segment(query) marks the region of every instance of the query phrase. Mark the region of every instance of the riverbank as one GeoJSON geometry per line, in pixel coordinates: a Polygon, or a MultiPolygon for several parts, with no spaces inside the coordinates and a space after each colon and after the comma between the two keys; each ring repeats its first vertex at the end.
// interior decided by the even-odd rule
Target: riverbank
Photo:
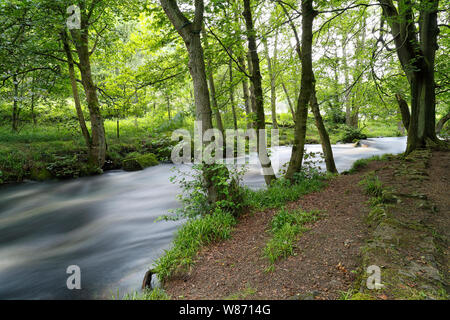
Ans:
{"type": "Polygon", "coordinates": [[[171,299],[405,299],[448,299],[448,238],[450,207],[448,194],[450,177],[448,168],[450,152],[417,152],[405,159],[400,156],[385,157],[380,161],[359,161],[352,173],[329,179],[325,189],[307,194],[295,201],[288,202],[284,209],[274,208],[249,212],[240,218],[228,240],[212,243],[202,248],[189,269],[171,278],[163,285],[171,299]],[[295,236],[293,248],[272,263],[265,253],[269,244],[275,237],[273,224],[282,209],[292,214],[318,212],[318,218],[306,222],[295,236]],[[377,265],[381,271],[381,283],[385,286],[377,291],[366,288],[367,266],[377,265]]]}
{"type": "MultiPolygon", "coordinates": [[[[25,180],[39,181],[72,179],[85,176],[97,175],[109,170],[122,169],[132,171],[155,165],[159,162],[170,162],[171,151],[175,143],[170,139],[172,130],[181,127],[183,123],[168,124],[164,127],[154,128],[149,127],[149,122],[143,118],[138,121],[134,120],[122,120],[120,137],[118,139],[115,124],[111,121],[104,122],[107,136],[107,150],[105,166],[101,169],[89,166],[87,162],[87,148],[76,127],[71,127],[52,125],[45,125],[37,127],[27,126],[18,133],[11,132],[10,128],[0,128],[0,184],[23,182],[25,180]],[[143,156],[147,159],[138,160],[143,156]]],[[[331,143],[335,144],[339,141],[352,143],[366,137],[393,136],[401,136],[395,126],[370,122],[360,130],[349,128],[343,125],[328,125],[331,143]]],[[[279,146],[292,145],[294,137],[293,128],[280,128],[279,146]]],[[[320,139],[312,121],[309,121],[306,140],[307,144],[320,144],[320,139]]]]}
{"type": "Polygon", "coordinates": [[[129,171],[141,170],[147,167],[156,165],[160,162],[169,162],[172,148],[174,144],[170,139],[169,133],[151,133],[144,127],[136,127],[132,125],[122,129],[122,136],[118,139],[113,130],[107,126],[107,144],[106,163],[102,169],[90,166],[88,162],[86,145],[80,136],[67,128],[59,128],[55,126],[50,126],[35,128],[25,128],[21,133],[11,133],[9,128],[0,128],[0,184],[24,182],[26,180],[39,181],[72,179],[87,176],[97,175],[109,170],[122,169],[129,171]]]}

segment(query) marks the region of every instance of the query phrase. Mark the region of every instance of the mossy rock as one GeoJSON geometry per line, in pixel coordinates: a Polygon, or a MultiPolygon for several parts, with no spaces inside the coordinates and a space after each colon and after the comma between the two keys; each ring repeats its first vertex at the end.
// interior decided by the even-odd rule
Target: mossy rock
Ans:
{"type": "Polygon", "coordinates": [[[38,166],[31,168],[30,175],[30,176],[32,180],[40,181],[44,181],[52,179],[53,177],[51,173],[47,168],[38,166]]]}
{"type": "Polygon", "coordinates": [[[158,162],[155,155],[150,153],[148,154],[142,155],[134,153],[129,155],[126,159],[122,161],[122,166],[123,170],[128,171],[137,171],[145,169],[145,168],[153,166],[158,165],[158,162]]]}
{"type": "Polygon", "coordinates": [[[137,158],[132,158],[130,159],[126,159],[122,161],[122,166],[123,170],[128,171],[137,171],[142,170],[144,169],[138,161],[137,158]]]}
{"type": "Polygon", "coordinates": [[[142,155],[137,157],[137,161],[141,164],[142,167],[145,168],[158,165],[159,163],[155,155],[151,153],[147,153],[149,154],[142,155]]]}

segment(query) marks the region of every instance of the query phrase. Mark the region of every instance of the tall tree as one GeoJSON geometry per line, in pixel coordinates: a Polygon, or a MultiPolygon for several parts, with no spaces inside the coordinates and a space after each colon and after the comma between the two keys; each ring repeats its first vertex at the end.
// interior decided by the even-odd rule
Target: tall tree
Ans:
{"type": "Polygon", "coordinates": [[[263,169],[265,181],[267,185],[270,185],[276,178],[270,159],[267,152],[267,143],[265,134],[259,134],[266,131],[265,124],[264,102],[262,86],[262,78],[260,70],[260,62],[257,50],[256,39],[256,33],[254,27],[252,14],[250,0],[244,0],[244,8],[243,15],[246,23],[246,27],[248,44],[249,60],[251,63],[251,77],[250,79],[252,84],[254,112],[256,113],[256,121],[255,121],[257,132],[257,150],[261,165],[263,169]]]}
{"type": "MultiPolygon", "coordinates": [[[[193,22],[191,21],[183,14],[179,8],[176,0],[160,0],[162,7],[170,21],[184,41],[189,55],[189,70],[193,81],[194,89],[194,95],[196,110],[196,119],[202,123],[202,131],[198,133],[202,135],[208,130],[213,128],[212,123],[212,117],[205,65],[203,49],[200,36],[203,26],[204,8],[204,4],[203,0],[195,0],[195,9],[193,22]]],[[[209,202],[214,203],[217,201],[219,196],[213,183],[211,173],[208,169],[208,166],[205,166],[204,175],[207,186],[209,202]]]]}
{"type": "Polygon", "coordinates": [[[392,0],[378,0],[382,7],[382,12],[390,27],[397,54],[410,86],[411,104],[411,118],[409,123],[406,155],[418,148],[439,144],[435,131],[436,110],[435,60],[439,30],[437,22],[439,0],[426,0],[420,1],[400,0],[396,6],[392,0]],[[417,30],[416,22],[415,12],[419,13],[417,30]]]}
{"type": "Polygon", "coordinates": [[[295,116],[294,143],[290,160],[286,175],[287,179],[293,179],[295,174],[301,170],[304,154],[308,111],[308,107],[313,90],[314,74],[313,76],[312,60],[313,22],[317,12],[313,9],[312,0],[305,0],[301,2],[302,22],[301,49],[300,50],[299,43],[300,43],[297,39],[297,52],[301,52],[302,73],[300,94],[299,94],[295,116]]]}
{"type": "Polygon", "coordinates": [[[289,20],[291,28],[293,31],[296,42],[296,52],[302,64],[302,70],[305,70],[305,74],[302,72],[301,88],[298,101],[296,116],[301,111],[303,116],[295,118],[295,143],[302,147],[296,150],[297,156],[294,155],[294,147],[292,152],[291,161],[288,168],[287,177],[292,179],[294,173],[301,169],[303,157],[306,134],[307,108],[309,102],[315,119],[316,126],[318,130],[325,159],[327,171],[333,173],[337,173],[337,169],[335,163],[330,141],[328,133],[324,125],[316,95],[316,82],[312,62],[312,43],[313,37],[312,28],[314,19],[317,14],[313,7],[312,2],[306,3],[302,3],[302,14],[303,18],[302,27],[302,44],[300,44],[300,39],[295,25],[289,15],[283,3],[280,4],[289,20]],[[304,102],[306,110],[301,109],[304,102]],[[299,125],[296,121],[301,121],[304,123],[299,125]],[[306,96],[309,99],[305,102],[306,96]],[[292,171],[289,173],[289,168],[292,171]]]}
{"type": "MultiPolygon", "coordinates": [[[[97,87],[94,82],[91,67],[90,57],[92,52],[89,46],[89,37],[91,29],[90,27],[96,18],[93,14],[96,9],[100,4],[100,0],[92,0],[89,4],[84,1],[79,1],[80,15],[80,29],[71,29],[70,31],[77,53],[79,61],[78,67],[80,71],[82,84],[86,95],[86,100],[89,111],[91,128],[90,161],[94,164],[101,168],[105,164],[106,150],[106,136],[97,93],[97,87]]],[[[92,49],[95,50],[95,45],[92,49]]]]}
{"type": "Polygon", "coordinates": [[[276,73],[275,66],[277,59],[277,52],[278,36],[277,32],[275,36],[274,51],[273,58],[270,57],[269,48],[268,43],[266,38],[263,39],[264,48],[267,61],[268,69],[270,80],[271,102],[272,125],[276,129],[278,129],[277,115],[276,106],[276,73]]]}

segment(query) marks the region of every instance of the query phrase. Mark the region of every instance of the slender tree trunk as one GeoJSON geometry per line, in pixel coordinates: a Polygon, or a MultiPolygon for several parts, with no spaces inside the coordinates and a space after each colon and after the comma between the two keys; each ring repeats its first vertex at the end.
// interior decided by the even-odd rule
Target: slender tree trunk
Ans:
{"type": "MultiPolygon", "coordinates": [[[[196,0],[195,4],[194,21],[189,21],[180,10],[175,0],[160,0],[162,7],[170,21],[182,38],[187,48],[189,59],[189,69],[193,82],[196,111],[196,119],[201,122],[203,131],[199,132],[202,136],[208,130],[213,128],[212,123],[212,116],[210,100],[206,72],[203,49],[200,36],[202,30],[203,24],[204,4],[202,0],[196,0]]],[[[214,172],[210,170],[210,166],[205,165],[203,174],[208,192],[208,202],[213,203],[219,200],[219,196],[217,189],[212,180],[214,172]]],[[[207,142],[203,140],[203,144],[206,148],[207,142]]]]}
{"type": "Polygon", "coordinates": [[[75,75],[74,63],[72,54],[68,40],[68,36],[64,30],[61,34],[61,38],[68,63],[69,75],[75,106],[76,111],[81,130],[90,156],[91,157],[92,150],[91,149],[91,139],[89,131],[86,125],[86,123],[82,109],[75,75]]]}
{"type": "Polygon", "coordinates": [[[88,39],[89,37],[86,25],[85,29],[79,30],[71,30],[71,32],[79,58],[79,67],[81,78],[85,93],[90,116],[91,128],[91,157],[90,162],[101,168],[102,168],[105,162],[106,150],[106,139],[104,126],[97,94],[97,88],[93,81],[91,69],[90,58],[89,43],[88,39]]]}
{"type": "Polygon", "coordinates": [[[287,100],[288,101],[288,105],[292,115],[293,119],[294,123],[295,121],[295,113],[292,101],[289,94],[285,84],[286,83],[282,82],[282,86],[287,100]]]}
{"type": "Polygon", "coordinates": [[[253,88],[253,103],[256,113],[256,129],[258,130],[257,137],[257,148],[258,154],[263,171],[266,184],[269,185],[276,179],[269,156],[267,152],[267,144],[265,135],[259,134],[259,132],[265,132],[265,120],[264,105],[262,85],[262,79],[260,69],[260,63],[257,49],[255,32],[254,28],[250,3],[250,0],[244,0],[244,9],[243,14],[246,24],[249,54],[251,62],[251,67],[252,71],[251,76],[251,80],[253,88]]]}
{"type": "Polygon", "coordinates": [[[171,121],[171,111],[170,100],[169,96],[167,96],[166,101],[167,101],[167,105],[168,117],[169,121],[171,121]]]}
{"type": "Polygon", "coordinates": [[[398,103],[399,109],[401,113],[402,120],[404,128],[407,129],[409,128],[410,120],[410,111],[407,103],[402,97],[400,94],[401,93],[398,93],[395,95],[398,103]]]}
{"type": "MultiPolygon", "coordinates": [[[[220,111],[218,105],[216,95],[214,79],[212,73],[211,69],[208,73],[208,79],[211,97],[212,107],[213,108],[216,121],[217,128],[224,134],[224,129],[223,122],[220,111]]],[[[209,66],[209,61],[208,64],[209,66]]]]}
{"type": "Polygon", "coordinates": [[[33,126],[35,126],[37,125],[37,121],[35,111],[35,96],[34,92],[32,92],[31,97],[31,110],[32,120],[33,126]]]}
{"type": "Polygon", "coordinates": [[[274,58],[272,59],[270,58],[269,47],[268,49],[267,39],[264,39],[263,42],[265,50],[266,58],[267,58],[268,70],[270,79],[271,93],[271,108],[272,122],[274,129],[278,129],[277,115],[276,108],[276,77],[274,69],[274,66],[276,62],[277,48],[277,44],[278,34],[275,35],[275,39],[274,58]]]}
{"type": "Polygon", "coordinates": [[[120,121],[118,117],[116,120],[116,129],[117,139],[120,140],[120,121]]]}
{"type": "Polygon", "coordinates": [[[229,65],[229,70],[230,90],[230,100],[232,111],[234,128],[237,132],[238,129],[237,118],[235,102],[234,94],[233,77],[232,60],[230,58],[229,65]]]}
{"type": "MultiPolygon", "coordinates": [[[[344,71],[344,82],[345,88],[347,91],[345,93],[344,99],[345,109],[346,119],[346,123],[348,126],[352,126],[351,115],[351,105],[350,101],[351,101],[350,97],[352,89],[349,89],[350,82],[349,77],[349,70],[347,58],[346,45],[344,42],[342,48],[342,53],[343,57],[342,59],[343,63],[342,64],[344,71]]],[[[342,40],[345,41],[345,38],[342,40]]]]}
{"type": "MultiPolygon", "coordinates": [[[[209,90],[211,98],[212,108],[215,117],[216,123],[218,130],[222,133],[223,137],[225,132],[221,115],[218,105],[217,101],[213,71],[212,66],[211,59],[208,55],[207,60],[207,74],[208,78],[209,90]]],[[[205,50],[208,50],[208,41],[207,36],[205,31],[203,29],[203,40],[205,48],[205,50]]]]}
{"type": "Polygon", "coordinates": [[[302,32],[301,51],[302,73],[300,94],[299,95],[297,105],[293,147],[290,162],[286,173],[286,177],[291,180],[294,178],[294,174],[301,170],[303,161],[305,144],[308,107],[313,91],[313,84],[314,78],[312,66],[312,47],[313,35],[312,30],[314,18],[317,14],[312,5],[312,0],[303,0],[301,6],[302,10],[302,32]]]}
{"type": "Polygon", "coordinates": [[[14,95],[13,100],[12,120],[12,129],[15,133],[16,132],[18,131],[19,113],[18,101],[19,99],[19,84],[18,80],[16,76],[13,76],[14,95]]]}
{"type": "MultiPolygon", "coordinates": [[[[353,79],[357,79],[359,73],[363,71],[366,63],[364,55],[364,50],[366,46],[366,18],[364,14],[361,20],[360,30],[361,29],[360,35],[357,36],[356,59],[356,67],[353,73],[353,79]]],[[[362,90],[363,80],[361,79],[356,87],[355,94],[354,92],[350,113],[350,121],[349,125],[354,128],[358,128],[359,124],[359,106],[363,98],[360,92],[362,90]]]]}
{"type": "Polygon", "coordinates": [[[317,101],[315,86],[314,83],[313,90],[311,96],[311,108],[314,115],[316,126],[318,130],[321,142],[322,148],[324,154],[327,171],[331,173],[338,173],[335,163],[331,145],[328,133],[324,125],[322,117],[320,113],[319,105],[317,101]]]}
{"type": "Polygon", "coordinates": [[[439,134],[440,134],[446,122],[450,120],[450,112],[448,113],[440,119],[436,126],[436,133],[439,134]]]}
{"type": "MultiPolygon", "coordinates": [[[[245,105],[245,109],[247,117],[248,118],[250,118],[252,113],[251,108],[251,104],[249,90],[248,84],[246,75],[245,77],[244,75],[242,82],[243,96],[245,105]]],[[[239,60],[241,67],[242,65],[245,71],[245,59],[242,57],[240,57],[239,60]]],[[[252,122],[248,120],[247,124],[247,128],[251,128],[252,126],[252,122]]]]}
{"type": "Polygon", "coordinates": [[[34,74],[32,78],[31,93],[31,111],[33,127],[37,125],[37,121],[35,111],[35,86],[34,88],[35,82],[35,77],[34,74]]]}

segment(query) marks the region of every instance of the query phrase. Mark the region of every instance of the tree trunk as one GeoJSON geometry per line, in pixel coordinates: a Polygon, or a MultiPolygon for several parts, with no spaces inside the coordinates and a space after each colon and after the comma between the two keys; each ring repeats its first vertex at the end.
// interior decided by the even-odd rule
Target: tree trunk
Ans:
{"type": "Polygon", "coordinates": [[[436,126],[436,134],[440,134],[445,124],[449,119],[450,121],[450,112],[448,113],[440,119],[436,126]]]}
{"type": "MultiPolygon", "coordinates": [[[[218,105],[216,95],[215,84],[213,75],[213,71],[212,66],[211,59],[208,55],[207,60],[207,70],[209,89],[210,95],[211,97],[212,109],[214,112],[216,123],[218,130],[222,133],[223,137],[225,132],[222,119],[218,105]]],[[[208,41],[206,33],[203,29],[203,38],[205,49],[206,50],[208,50],[208,41]]]]}
{"type": "Polygon", "coordinates": [[[437,48],[437,36],[439,32],[437,24],[437,13],[439,1],[423,0],[421,4],[419,22],[420,27],[418,33],[414,24],[409,22],[413,20],[414,15],[411,3],[407,1],[400,1],[397,9],[391,0],[378,0],[382,6],[383,14],[389,24],[395,43],[397,55],[410,84],[411,100],[411,115],[408,133],[406,155],[419,148],[441,145],[441,143],[437,138],[435,130],[435,108],[436,104],[434,72],[435,62],[435,55],[437,48]]]}
{"type": "Polygon", "coordinates": [[[304,0],[301,5],[302,9],[302,32],[301,51],[302,73],[300,94],[299,95],[297,105],[294,136],[294,142],[291,156],[288,168],[286,173],[286,177],[291,180],[294,178],[294,174],[301,170],[304,154],[304,148],[305,144],[308,107],[313,91],[313,84],[314,78],[312,66],[312,50],[313,32],[312,34],[313,21],[317,13],[313,8],[312,4],[312,0],[304,0]]]}
{"type": "MultiPolygon", "coordinates": [[[[97,88],[93,81],[91,69],[88,35],[87,25],[83,30],[71,30],[71,32],[79,58],[79,67],[81,78],[85,93],[90,116],[91,128],[91,153],[90,162],[100,168],[102,168],[105,162],[106,150],[106,141],[104,125],[97,94],[97,88]]],[[[83,24],[83,18],[82,16],[82,26],[83,24]]]]}
{"type": "MultiPolygon", "coordinates": [[[[251,103],[250,98],[248,85],[247,78],[245,75],[242,81],[243,96],[245,105],[245,109],[247,117],[248,118],[252,117],[251,116],[251,103]]],[[[244,68],[245,66],[245,59],[241,58],[240,61],[241,64],[244,68]]],[[[252,123],[253,122],[249,121],[247,123],[247,128],[251,128],[252,127],[252,123]]]]}
{"type": "Polygon", "coordinates": [[[167,104],[168,118],[170,122],[171,120],[171,108],[170,103],[170,99],[167,95],[167,104]]]}
{"type": "Polygon", "coordinates": [[[261,132],[265,132],[265,120],[264,105],[262,85],[262,79],[260,69],[260,63],[257,49],[255,32],[253,24],[250,2],[250,0],[244,0],[244,9],[243,14],[246,24],[247,37],[248,43],[249,55],[251,62],[251,67],[252,71],[251,76],[251,81],[253,89],[253,105],[255,109],[256,116],[257,142],[257,150],[260,162],[263,169],[266,184],[269,185],[276,179],[269,156],[267,152],[267,144],[265,135],[258,134],[261,132]]]}
{"type": "Polygon", "coordinates": [[[410,111],[407,103],[402,97],[399,92],[395,96],[397,100],[401,115],[404,128],[407,129],[409,128],[410,120],[410,111]]]}
{"type": "Polygon", "coordinates": [[[18,102],[19,98],[19,84],[18,80],[16,76],[13,76],[14,95],[13,100],[12,120],[12,129],[14,132],[18,132],[19,112],[18,102]]]}
{"type": "MultiPolygon", "coordinates": [[[[180,10],[175,0],[160,0],[162,7],[170,21],[182,38],[187,48],[189,59],[189,70],[193,81],[194,93],[194,97],[196,109],[196,119],[201,122],[203,131],[199,132],[202,136],[208,130],[213,128],[212,123],[212,116],[209,93],[206,74],[203,48],[201,42],[200,35],[202,30],[203,22],[204,4],[202,0],[195,0],[195,9],[193,22],[189,21],[180,10]]],[[[219,195],[215,186],[212,180],[212,173],[208,164],[204,166],[203,174],[208,192],[208,202],[213,203],[219,200],[219,195]]],[[[203,146],[207,146],[207,142],[203,141],[203,146]]]]}
{"type": "Polygon", "coordinates": [[[120,121],[117,117],[116,122],[116,131],[117,139],[120,140],[120,121]]]}
{"type": "Polygon", "coordinates": [[[88,149],[89,157],[91,157],[92,150],[91,149],[91,139],[89,131],[86,125],[86,123],[82,109],[76,80],[74,67],[74,63],[72,53],[69,45],[67,33],[64,30],[61,34],[61,38],[68,63],[69,75],[76,111],[81,130],[87,147],[88,149]]]}
{"type": "MultiPolygon", "coordinates": [[[[216,121],[217,128],[224,134],[224,128],[222,119],[218,105],[216,95],[214,79],[212,74],[212,70],[211,69],[208,73],[208,79],[211,97],[212,105],[213,108],[216,121]]],[[[207,65],[210,65],[209,61],[207,65]]]]}
{"type": "Polygon", "coordinates": [[[271,108],[272,122],[274,129],[278,129],[277,115],[276,108],[276,76],[274,70],[274,64],[276,63],[277,43],[278,34],[276,34],[275,37],[275,41],[274,56],[273,61],[270,57],[269,48],[268,49],[267,39],[263,39],[263,42],[266,56],[267,60],[269,76],[270,77],[271,97],[271,108]]]}
{"type": "Polygon", "coordinates": [[[237,118],[235,102],[234,95],[233,78],[232,61],[230,58],[229,65],[229,69],[230,91],[230,100],[232,111],[234,128],[236,132],[238,129],[237,118]]]}
{"type": "Polygon", "coordinates": [[[32,120],[33,126],[35,126],[37,125],[37,121],[35,111],[35,96],[34,92],[32,92],[31,101],[31,110],[32,120]]]}
{"type": "Polygon", "coordinates": [[[34,74],[32,78],[31,95],[31,111],[33,127],[37,125],[37,121],[35,111],[35,86],[34,88],[35,82],[35,77],[34,74]]]}
{"type": "Polygon", "coordinates": [[[317,101],[315,86],[314,83],[313,90],[311,96],[311,108],[314,115],[316,126],[318,130],[321,142],[322,148],[324,154],[327,171],[331,173],[338,173],[335,163],[331,145],[328,133],[324,125],[322,117],[320,113],[319,105],[317,101]]]}
{"type": "Polygon", "coordinates": [[[286,86],[284,82],[282,82],[282,86],[287,100],[288,101],[288,105],[292,115],[293,119],[294,123],[295,121],[295,113],[292,101],[288,92],[286,86]]]}
{"type": "MultiPolygon", "coordinates": [[[[347,91],[345,93],[344,100],[346,119],[346,123],[349,127],[350,126],[352,125],[351,116],[351,105],[350,101],[351,89],[349,89],[350,82],[349,78],[349,74],[346,49],[346,45],[344,42],[342,48],[342,53],[343,57],[342,59],[343,63],[344,75],[344,82],[345,88],[347,91]]],[[[346,41],[344,37],[343,42],[346,41]]]]}

